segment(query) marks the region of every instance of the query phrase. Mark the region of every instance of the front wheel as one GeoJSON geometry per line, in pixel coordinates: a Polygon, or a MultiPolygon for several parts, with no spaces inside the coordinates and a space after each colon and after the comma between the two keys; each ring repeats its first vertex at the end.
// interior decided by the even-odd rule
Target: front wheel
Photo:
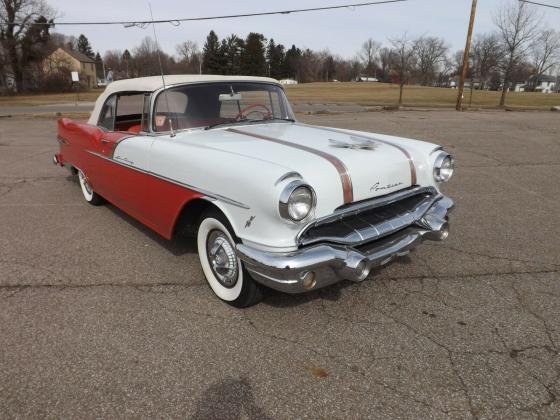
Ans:
{"type": "Polygon", "coordinates": [[[197,236],[197,244],[199,257],[204,274],[211,288],[218,297],[229,304],[239,308],[251,306],[259,302],[262,298],[261,286],[252,279],[235,253],[236,238],[225,216],[216,211],[210,211],[203,215],[200,221],[197,236]]]}

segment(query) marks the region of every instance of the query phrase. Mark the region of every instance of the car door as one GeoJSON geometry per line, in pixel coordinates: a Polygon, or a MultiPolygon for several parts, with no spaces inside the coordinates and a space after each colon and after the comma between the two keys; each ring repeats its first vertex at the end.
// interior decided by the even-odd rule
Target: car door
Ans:
{"type": "Polygon", "coordinates": [[[144,112],[144,103],[149,100],[149,95],[143,92],[122,92],[109,97],[103,107],[98,125],[104,131],[99,140],[97,162],[95,172],[94,187],[101,195],[121,209],[144,222],[149,215],[149,157],[153,138],[143,131],[141,125],[144,112]]]}

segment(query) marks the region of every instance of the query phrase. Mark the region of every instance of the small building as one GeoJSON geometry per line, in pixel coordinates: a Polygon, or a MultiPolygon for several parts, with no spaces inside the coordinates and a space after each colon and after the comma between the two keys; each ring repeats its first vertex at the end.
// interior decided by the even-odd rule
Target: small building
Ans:
{"type": "Polygon", "coordinates": [[[536,86],[535,89],[536,92],[549,93],[553,93],[557,91],[557,78],[553,76],[545,75],[544,75],[539,78],[539,82],[536,86]]]}
{"type": "Polygon", "coordinates": [[[293,79],[280,79],[279,82],[280,83],[283,85],[297,85],[298,83],[298,81],[293,79]]]}
{"type": "Polygon", "coordinates": [[[71,71],[75,71],[79,73],[80,81],[89,88],[94,88],[97,84],[96,64],[94,60],[83,54],[66,48],[59,47],[46,57],[43,62],[43,71],[46,73],[51,73],[61,68],[65,68],[71,71]]]}
{"type": "Polygon", "coordinates": [[[513,91],[518,92],[522,92],[531,91],[533,87],[535,92],[548,93],[554,93],[558,91],[558,82],[557,77],[548,75],[542,75],[539,80],[535,87],[534,84],[534,76],[531,76],[526,82],[522,82],[514,83],[513,91]]]}
{"type": "Polygon", "coordinates": [[[357,83],[358,82],[377,82],[379,81],[376,77],[372,77],[360,76],[356,78],[357,83]]]}

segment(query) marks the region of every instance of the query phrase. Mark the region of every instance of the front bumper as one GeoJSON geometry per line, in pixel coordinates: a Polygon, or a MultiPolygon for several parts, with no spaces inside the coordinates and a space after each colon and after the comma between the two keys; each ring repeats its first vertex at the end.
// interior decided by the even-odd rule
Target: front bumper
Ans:
{"type": "Polygon", "coordinates": [[[287,293],[301,293],[331,285],[345,279],[357,282],[365,280],[372,268],[384,265],[397,257],[406,255],[418,244],[424,240],[442,241],[447,238],[449,232],[448,215],[454,204],[450,198],[441,195],[423,215],[411,225],[390,235],[358,247],[324,243],[306,247],[287,253],[275,253],[262,251],[239,243],[236,249],[238,257],[242,260],[254,279],[265,286],[287,293]]]}

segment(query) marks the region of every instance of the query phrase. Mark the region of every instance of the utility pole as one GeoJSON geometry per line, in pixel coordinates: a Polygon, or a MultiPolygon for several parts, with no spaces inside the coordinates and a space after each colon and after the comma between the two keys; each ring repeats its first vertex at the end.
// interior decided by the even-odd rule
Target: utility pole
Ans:
{"type": "Polygon", "coordinates": [[[459,82],[457,99],[456,106],[456,111],[462,111],[462,105],[464,89],[464,85],[467,74],[470,52],[471,42],[474,23],[476,12],[477,0],[473,0],[472,3],[471,12],[464,54],[461,74],[459,82]]]}

